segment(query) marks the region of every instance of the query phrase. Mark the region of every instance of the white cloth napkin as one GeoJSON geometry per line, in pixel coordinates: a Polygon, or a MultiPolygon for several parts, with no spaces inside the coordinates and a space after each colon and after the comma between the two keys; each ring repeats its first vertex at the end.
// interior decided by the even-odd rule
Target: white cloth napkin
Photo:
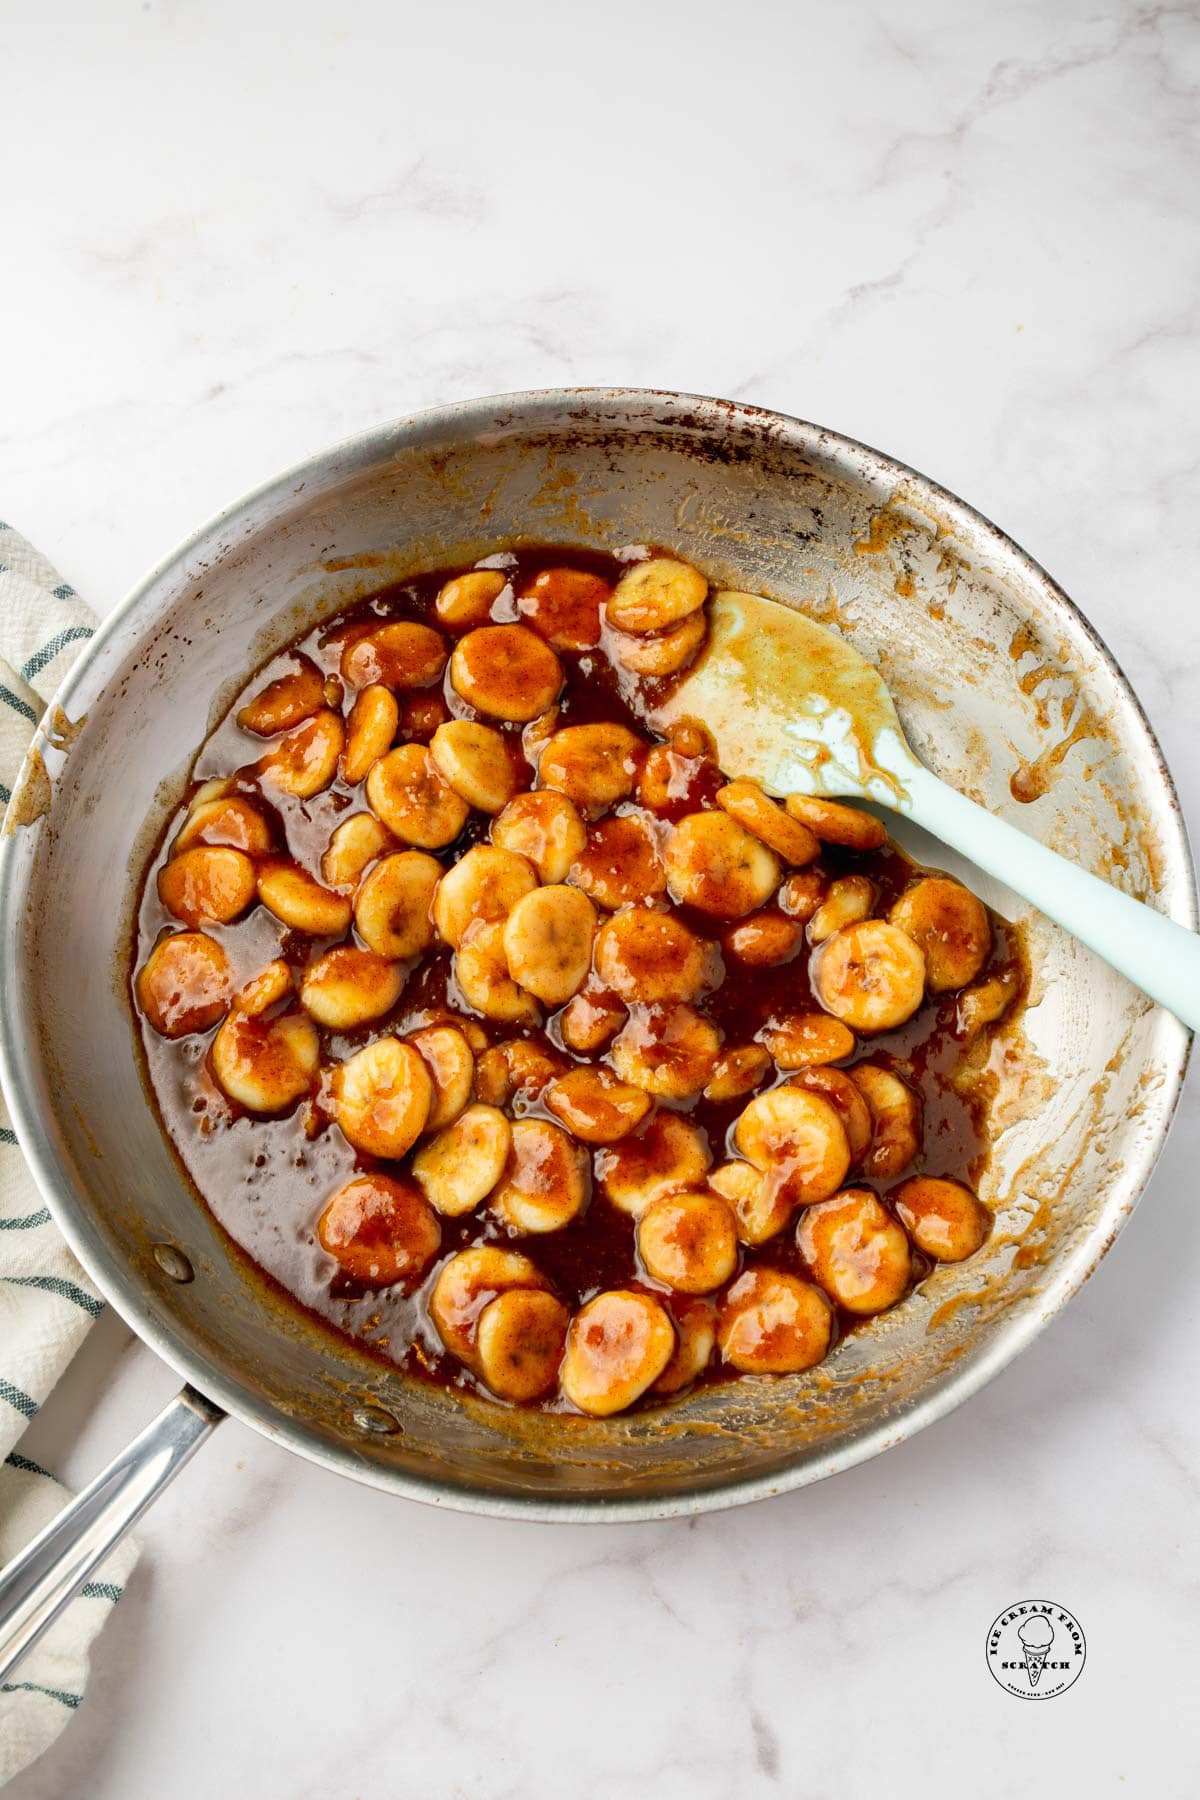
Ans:
{"type": "MultiPolygon", "coordinates": [[[[0,1097],[0,1459],[0,1566],[10,1559],[59,1512],[69,1497],[51,1474],[13,1448],[82,1343],[102,1304],[76,1259],[60,1237],[28,1171],[0,1097]]],[[[47,702],[93,630],[93,619],[78,597],[22,536],[0,523],[0,806],[7,807],[19,765],[47,702]]],[[[126,1539],[0,1689],[0,1787],[53,1743],[82,1700],[88,1675],[90,1646],[119,1598],[138,1553],[126,1539]]]]}

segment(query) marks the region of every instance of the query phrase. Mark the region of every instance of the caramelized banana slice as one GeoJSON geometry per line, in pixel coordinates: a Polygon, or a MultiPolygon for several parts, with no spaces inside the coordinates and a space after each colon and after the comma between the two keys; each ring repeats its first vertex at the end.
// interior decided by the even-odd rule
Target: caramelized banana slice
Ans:
{"type": "Polygon", "coordinates": [[[424,1128],[433,1103],[433,1088],[428,1070],[416,1049],[392,1036],[383,1036],[361,1049],[336,1068],[331,1081],[335,1115],[342,1132],[355,1148],[385,1159],[404,1156],[424,1128]]]}
{"type": "Polygon", "coordinates": [[[239,710],[236,721],[241,728],[261,737],[271,736],[302,723],[324,705],[323,676],[307,657],[297,657],[295,668],[271,682],[239,710]]]}
{"type": "Polygon", "coordinates": [[[470,925],[477,920],[504,921],[519,902],[536,889],[537,881],[532,867],[524,857],[508,850],[486,845],[475,845],[442,875],[433,902],[433,919],[440,936],[453,947],[460,945],[470,925]]]}
{"type": "Polygon", "coordinates": [[[785,914],[802,924],[807,923],[818,910],[825,896],[826,878],[817,871],[811,869],[793,873],[781,883],[777,897],[778,904],[785,914]]]}
{"type": "Polygon", "coordinates": [[[730,1161],[713,1170],[709,1177],[709,1185],[722,1195],[733,1212],[739,1241],[752,1246],[760,1245],[778,1234],[789,1223],[795,1208],[785,1188],[763,1171],[744,1161],[730,1161]]]}
{"type": "Polygon", "coordinates": [[[864,1171],[869,1177],[886,1179],[902,1172],[913,1160],[921,1147],[921,1103],[917,1095],[895,1074],[870,1063],[859,1063],[848,1073],[866,1100],[872,1123],[872,1140],[863,1162],[864,1171]]]}
{"type": "Polygon", "coordinates": [[[641,1214],[636,1229],[638,1252],[650,1277],[684,1293],[699,1294],[712,1292],[732,1277],[738,1263],[738,1241],[732,1209],[720,1194],[706,1190],[688,1190],[659,1197],[641,1214]]]}
{"type": "Polygon", "coordinates": [[[818,840],[805,827],[792,818],[753,781],[740,779],[727,784],[718,791],[716,798],[719,806],[747,830],[762,841],[786,863],[795,867],[803,866],[815,859],[819,852],[818,840]]]}
{"type": "Polygon", "coordinates": [[[725,1294],[718,1311],[718,1342],[725,1361],[746,1374],[781,1374],[802,1372],[820,1362],[829,1350],[834,1316],[824,1295],[816,1286],[781,1271],[759,1268],[746,1271],[725,1294]]]}
{"type": "Polygon", "coordinates": [[[829,885],[824,899],[810,919],[807,930],[809,942],[814,945],[824,942],[836,932],[870,918],[875,905],[875,886],[866,876],[853,875],[836,879],[829,885]]]}
{"type": "Polygon", "coordinates": [[[317,937],[340,935],[349,927],[352,912],[350,900],[324,888],[297,864],[278,859],[260,865],[257,877],[257,896],[273,915],[289,928],[317,937]]]}
{"type": "Polygon", "coordinates": [[[442,1239],[437,1218],[418,1189],[410,1182],[376,1172],[349,1180],[330,1197],[318,1220],[317,1233],[320,1243],[349,1277],[367,1287],[415,1286],[437,1253],[442,1239]]]}
{"type": "Polygon", "coordinates": [[[925,993],[925,959],[920,949],[906,932],[885,921],[872,919],[837,932],[813,954],[809,973],[817,998],[827,1011],[857,1031],[883,1031],[902,1024],[919,1009],[925,993]]]}
{"type": "Polygon", "coordinates": [[[725,1049],[718,1058],[704,1092],[705,1098],[718,1103],[727,1102],[752,1091],[766,1075],[771,1065],[771,1057],[766,1049],[758,1045],[741,1045],[725,1049]]]}
{"type": "Polygon", "coordinates": [[[553,789],[566,797],[582,812],[592,817],[628,797],[634,787],[644,746],[642,740],[626,727],[615,723],[592,723],[567,726],[554,732],[545,742],[538,759],[538,789],[553,789]]]}
{"type": "Polygon", "coordinates": [[[512,1124],[512,1141],[505,1173],[490,1199],[491,1210],[511,1229],[523,1233],[538,1234],[562,1229],[582,1212],[588,1199],[589,1181],[587,1154],[558,1126],[541,1119],[526,1118],[512,1124]]]}
{"type": "Polygon", "coordinates": [[[974,1254],[984,1242],[990,1229],[991,1219],[987,1209],[970,1189],[957,1181],[927,1177],[912,1177],[904,1183],[890,1196],[898,1217],[919,1250],[940,1262],[959,1262],[974,1254]]]}
{"type": "Polygon", "coordinates": [[[924,877],[905,890],[890,911],[890,921],[909,935],[924,953],[928,988],[936,993],[965,986],[979,974],[991,950],[992,936],[986,909],[976,896],[959,882],[943,877],[924,877]]]}
{"type": "Polygon", "coordinates": [[[582,652],[598,646],[601,634],[601,606],[609,598],[610,586],[604,579],[587,571],[562,567],[540,571],[517,597],[518,610],[530,626],[557,651],[582,652]]]}
{"type": "Polygon", "coordinates": [[[721,941],[725,954],[753,967],[766,967],[784,965],[797,954],[802,942],[802,932],[795,922],[780,912],[763,911],[749,916],[724,932],[721,941]]]}
{"type": "Polygon", "coordinates": [[[475,1059],[462,1030],[450,1025],[437,1025],[412,1032],[407,1040],[415,1047],[425,1063],[433,1084],[433,1100],[424,1129],[430,1132],[439,1131],[460,1115],[470,1100],[474,1077],[475,1059]]]}
{"type": "Polygon", "coordinates": [[[537,1043],[521,1039],[512,1039],[486,1050],[477,1063],[476,1088],[478,1097],[498,1106],[507,1104],[517,1096],[529,1103],[537,1100],[547,1085],[563,1071],[562,1059],[537,1043]]]}
{"type": "Polygon", "coordinates": [[[454,955],[454,975],[466,1005],[485,1017],[499,1021],[537,1026],[540,1018],[535,999],[511,977],[505,950],[505,927],[501,922],[475,919],[462,937],[454,955]]]}
{"type": "Polygon", "coordinates": [[[850,1149],[852,1166],[858,1164],[870,1146],[873,1128],[871,1114],[864,1095],[848,1073],[835,1068],[818,1066],[805,1068],[790,1077],[786,1085],[799,1087],[827,1099],[837,1112],[845,1129],[850,1149]]]}
{"type": "Polygon", "coordinates": [[[392,688],[423,688],[440,678],[446,662],[446,646],[439,633],[425,624],[408,621],[395,621],[379,625],[369,633],[347,644],[341,656],[341,674],[350,686],[358,688],[379,684],[392,688]]]}
{"type": "Polygon", "coordinates": [[[486,1199],[503,1176],[511,1147],[511,1127],[506,1115],[493,1106],[475,1102],[414,1153],[411,1171],[432,1206],[441,1214],[454,1217],[470,1213],[486,1199]]]}
{"type": "Polygon", "coordinates": [[[354,890],[368,866],[396,843],[382,824],[370,813],[359,813],[345,819],[334,829],[321,861],[322,877],[328,887],[341,891],[354,890]]]}
{"type": "Polygon", "coordinates": [[[590,982],[572,998],[558,1016],[556,1022],[563,1044],[577,1054],[588,1055],[604,1049],[627,1018],[627,1010],[618,997],[590,982]]]}
{"type": "Polygon", "coordinates": [[[969,1040],[987,1025],[999,1021],[1019,991],[1019,979],[1014,971],[1005,970],[960,994],[957,1010],[957,1030],[969,1040]]]}
{"type": "Polygon", "coordinates": [[[605,1067],[577,1067],[549,1083],[544,1092],[544,1104],[576,1138],[588,1143],[610,1144],[626,1136],[640,1124],[650,1110],[651,1100],[645,1092],[619,1080],[605,1067]]]}
{"type": "Polygon", "coordinates": [[[469,804],[444,781],[425,746],[407,744],[391,750],[371,767],[366,782],[367,802],[386,827],[402,840],[423,849],[441,848],[455,840],[469,817],[469,804]]]}
{"type": "Polygon", "coordinates": [[[271,850],[273,841],[271,828],[260,812],[247,800],[239,796],[215,797],[190,808],[188,817],[173,846],[173,854],[177,855],[195,845],[220,846],[237,849],[251,856],[265,854],[271,850]]]}
{"type": "Polygon", "coordinates": [[[375,863],[359,887],[354,903],[355,926],[366,944],[378,954],[399,959],[415,958],[428,948],[434,939],[433,911],[436,892],[443,875],[441,865],[425,852],[410,850],[388,854],[375,863]]]}
{"type": "Polygon", "coordinates": [[[883,823],[870,814],[839,802],[816,796],[793,794],[786,797],[785,806],[788,814],[821,841],[841,845],[859,852],[872,851],[881,848],[888,838],[883,823]]]}
{"type": "Polygon", "coordinates": [[[598,1153],[595,1166],[602,1193],[619,1210],[636,1217],[660,1194],[701,1184],[712,1160],[704,1133],[690,1121],[671,1111],[658,1111],[639,1132],[598,1153]]]}
{"type": "Polygon", "coordinates": [[[300,999],[306,1011],[319,1023],[334,1031],[348,1031],[386,1014],[396,1003],[404,986],[405,972],[399,964],[367,950],[343,944],[330,950],[310,965],[301,982],[300,999]]]}
{"type": "Polygon", "coordinates": [[[430,1313],[447,1350],[469,1364],[475,1361],[477,1324],[482,1311],[498,1294],[517,1289],[546,1290],[548,1283],[531,1260],[522,1254],[488,1245],[469,1248],[450,1257],[440,1271],[430,1297],[430,1313]]]}
{"type": "Polygon", "coordinates": [[[643,806],[662,817],[678,820],[712,802],[726,780],[709,750],[693,752],[682,747],[691,740],[681,734],[681,728],[688,728],[694,722],[681,720],[670,726],[671,742],[651,747],[639,771],[637,790],[638,798],[643,806]]]}
{"type": "Polygon", "coordinates": [[[286,736],[258,760],[257,771],[262,783],[278,791],[300,798],[310,798],[328,786],[336,775],[345,737],[344,725],[340,715],[330,709],[322,709],[286,736]]]}
{"type": "Polygon", "coordinates": [[[672,627],[653,636],[641,636],[614,630],[611,636],[611,648],[618,662],[632,673],[644,676],[660,677],[680,671],[695,655],[707,635],[707,621],[703,610],[699,610],[672,627]]]}
{"type": "Polygon", "coordinates": [[[228,847],[196,846],[175,856],[160,870],[157,880],[158,896],[167,911],[187,925],[194,927],[206,922],[227,923],[244,912],[254,899],[256,882],[255,866],[244,853],[228,847]]]}
{"type": "Polygon", "coordinates": [[[595,909],[583,893],[565,884],[538,888],[517,902],[503,926],[504,948],[509,973],[516,982],[550,1007],[562,1005],[581,987],[589,972],[597,921],[595,909]]]}
{"type": "Polygon", "coordinates": [[[537,634],[520,624],[481,627],[467,634],[455,647],[450,664],[450,681],[456,693],[479,712],[511,722],[528,723],[553,704],[563,683],[563,671],[557,655],[537,634]]]}
{"type": "Polygon", "coordinates": [[[318,1071],[319,1044],[315,1028],[301,1012],[289,1012],[270,1018],[248,1014],[235,1006],[218,1030],[211,1049],[212,1073],[228,1097],[250,1112],[265,1114],[281,1113],[310,1091],[318,1071]]]}
{"type": "Polygon", "coordinates": [[[228,959],[221,946],[200,931],[185,931],[163,938],[155,945],[135,981],[138,1003],[156,1033],[171,1039],[209,1030],[227,1011],[233,986],[228,959]]]}
{"type": "Polygon", "coordinates": [[[720,1044],[719,1033],[710,1021],[688,1004],[669,1006],[636,1006],[612,1045],[612,1062],[620,1078],[659,1098],[683,1102],[699,1094],[712,1076],[720,1044]]]}
{"type": "Polygon", "coordinates": [[[856,1039],[847,1026],[823,1013],[786,1013],[774,1015],[758,1032],[757,1038],[765,1047],[781,1070],[791,1070],[843,1061],[855,1051],[856,1039]]]}
{"type": "Polygon", "coordinates": [[[421,743],[428,743],[438,727],[450,718],[449,708],[440,692],[411,692],[401,697],[400,706],[401,730],[406,740],[421,743]]]}
{"type": "Polygon", "coordinates": [[[738,918],[762,906],[774,891],[780,876],[780,864],[764,843],[724,812],[691,813],[673,828],[665,848],[669,887],[673,898],[715,916],[730,919],[738,918]]]}
{"type": "Polygon", "coordinates": [[[346,741],[342,757],[342,778],[348,785],[355,785],[364,780],[371,768],[392,746],[399,724],[399,708],[397,700],[389,688],[380,684],[372,684],[362,689],[356,697],[348,719],[346,741]]]}
{"type": "Polygon", "coordinates": [[[439,591],[434,606],[436,616],[442,624],[453,630],[464,630],[484,626],[489,623],[492,608],[508,585],[508,578],[501,570],[479,568],[448,580],[439,591]]]}
{"type": "Polygon", "coordinates": [[[797,1245],[803,1259],[822,1288],[845,1310],[862,1315],[879,1313],[896,1303],[905,1293],[912,1276],[910,1244],[903,1229],[868,1188],[849,1188],[806,1209],[797,1228],[797,1245]]]}
{"type": "Polygon", "coordinates": [[[606,817],[589,830],[587,844],[575,860],[569,878],[599,906],[612,911],[629,904],[657,899],[666,892],[666,874],[653,824],[645,813],[634,812],[606,817]]]}
{"type": "Polygon", "coordinates": [[[479,1316],[476,1347],[480,1376],[496,1396],[514,1402],[529,1402],[542,1396],[555,1386],[570,1319],[566,1308],[550,1293],[529,1289],[512,1289],[490,1301],[479,1316]]]}
{"type": "Polygon", "coordinates": [[[499,814],[513,796],[518,784],[517,771],[504,739],[498,731],[481,723],[455,719],[439,726],[429,744],[429,753],[444,781],[471,806],[490,814],[499,814]]]}
{"type": "Polygon", "coordinates": [[[234,997],[233,1008],[249,1017],[259,1017],[294,991],[292,971],[284,959],[276,959],[245,984],[234,997]]]}
{"type": "Polygon", "coordinates": [[[695,1000],[705,989],[710,971],[707,947],[674,914],[633,906],[609,919],[600,929],[594,946],[597,979],[626,1002],[656,1003],[695,1000]]]}
{"type": "Polygon", "coordinates": [[[837,1192],[850,1166],[850,1147],[842,1120],[827,1098],[792,1087],[778,1087],[752,1099],[739,1117],[733,1137],[740,1154],[773,1178],[794,1205],[808,1205],[837,1192]]]}
{"type": "Polygon", "coordinates": [[[670,1396],[678,1393],[697,1379],[709,1365],[716,1342],[716,1309],[709,1300],[672,1296],[670,1309],[677,1336],[676,1349],[663,1373],[653,1385],[653,1392],[670,1396]]]}
{"type": "Polygon", "coordinates": [[[600,1294],[586,1304],[571,1322],[560,1374],[562,1392],[579,1411],[597,1417],[609,1416],[630,1407],[663,1374],[676,1349],[676,1334],[667,1311],[658,1300],[644,1293],[617,1289],[600,1294]]]}
{"type": "Polygon", "coordinates": [[[552,790],[518,793],[494,821],[490,833],[493,844],[527,859],[533,866],[540,881],[547,884],[562,883],[587,843],[586,829],[577,809],[566,797],[552,790]]]}
{"type": "Polygon", "coordinates": [[[701,609],[707,597],[708,583],[698,570],[679,560],[667,557],[657,557],[630,565],[619,581],[606,607],[606,622],[619,631],[646,634],[668,629],[701,609]]]}

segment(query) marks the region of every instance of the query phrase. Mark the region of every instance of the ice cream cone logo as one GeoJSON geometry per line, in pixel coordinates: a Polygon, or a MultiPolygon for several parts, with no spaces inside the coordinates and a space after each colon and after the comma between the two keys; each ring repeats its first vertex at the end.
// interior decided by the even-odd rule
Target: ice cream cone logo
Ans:
{"type": "Polygon", "coordinates": [[[1037,1687],[1054,1637],[1054,1627],[1044,1615],[1036,1615],[1025,1620],[1019,1625],[1017,1634],[1023,1647],[1025,1666],[1032,1686],[1037,1687]]]}
{"type": "Polygon", "coordinates": [[[986,1642],[987,1666],[994,1680],[1010,1695],[1039,1704],[1068,1692],[1082,1672],[1087,1650],[1083,1630],[1072,1612],[1055,1601],[1033,1598],[1016,1602],[999,1614],[989,1629],[986,1642]]]}

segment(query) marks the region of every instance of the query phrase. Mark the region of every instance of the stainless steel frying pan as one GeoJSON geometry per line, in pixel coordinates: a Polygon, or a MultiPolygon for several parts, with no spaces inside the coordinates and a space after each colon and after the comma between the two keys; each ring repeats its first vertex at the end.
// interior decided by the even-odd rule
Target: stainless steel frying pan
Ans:
{"type": "MultiPolygon", "coordinates": [[[[417,1500],[500,1516],[588,1521],[670,1517],[756,1499],[830,1475],[903,1439],[967,1398],[1033,1338],[1107,1250],[1144,1188],[1177,1100],[1190,1042],[1185,1029],[1052,926],[1028,919],[1034,1000],[1000,1064],[994,1151],[984,1193],[997,1210],[997,1231],[980,1258],[937,1271],[899,1311],[872,1322],[811,1374],[708,1389],[662,1411],[603,1421],[541,1417],[416,1386],[273,1299],[188,1189],[142,1088],[127,999],[125,960],[130,911],[146,851],[185,783],[193,753],[246,671],[351,597],[423,567],[470,560],[514,536],[607,548],[644,540],[674,546],[723,583],[794,601],[847,632],[884,669],[912,744],[935,771],[1090,868],[1195,927],[1193,869],[1172,783],[1146,719],[1111,655],[1043,570],[977,513],[911,470],[859,444],[794,419],[728,403],[646,391],[592,390],[518,395],[458,405],[382,427],[314,458],[229,508],[155,571],[106,622],[57,696],[18,791],[0,858],[0,1073],[19,1137],[55,1219],[104,1295],[191,1385],[0,1581],[0,1672],[22,1652],[225,1411],[335,1471],[417,1500]],[[1013,800],[1010,776],[1031,766],[1045,792],[1030,805],[1013,800]]],[[[1011,918],[1020,905],[981,879],[979,890],[1011,918]]],[[[926,861],[950,865],[929,843],[914,846],[926,861]]]]}

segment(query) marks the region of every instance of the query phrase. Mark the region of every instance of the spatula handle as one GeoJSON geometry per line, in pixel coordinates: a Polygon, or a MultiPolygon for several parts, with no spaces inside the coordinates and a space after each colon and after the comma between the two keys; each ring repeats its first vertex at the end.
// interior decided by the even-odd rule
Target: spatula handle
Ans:
{"type": "Polygon", "coordinates": [[[1192,1029],[1200,1028],[1200,936],[1092,875],[967,798],[921,767],[906,779],[912,801],[907,813],[919,824],[1024,897],[1103,958],[1151,998],[1161,1003],[1192,1029]]]}

